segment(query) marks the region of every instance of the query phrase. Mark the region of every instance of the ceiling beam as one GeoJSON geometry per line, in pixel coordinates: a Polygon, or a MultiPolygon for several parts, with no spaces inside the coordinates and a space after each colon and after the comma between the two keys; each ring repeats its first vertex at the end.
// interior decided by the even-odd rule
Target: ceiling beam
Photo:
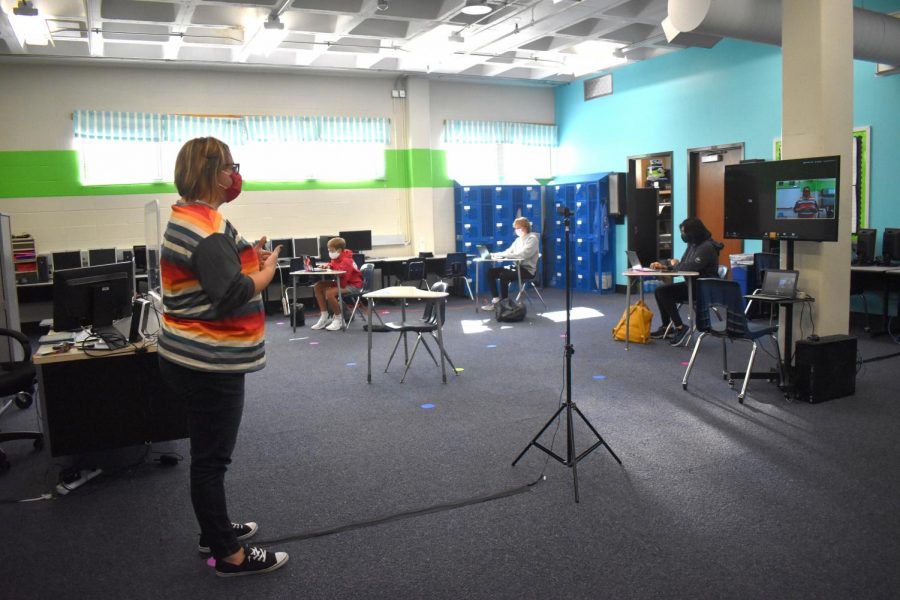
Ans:
{"type": "Polygon", "coordinates": [[[100,31],[102,23],[101,16],[101,0],[84,0],[86,20],[86,26],[88,34],[88,44],[90,57],[104,57],[104,40],[100,31]]]}

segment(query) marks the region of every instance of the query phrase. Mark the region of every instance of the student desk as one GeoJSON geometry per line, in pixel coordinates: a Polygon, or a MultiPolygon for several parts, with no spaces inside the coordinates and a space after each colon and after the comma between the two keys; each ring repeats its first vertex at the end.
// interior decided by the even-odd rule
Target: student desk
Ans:
{"type": "Polygon", "coordinates": [[[417,260],[423,260],[425,263],[425,270],[426,276],[429,274],[443,275],[446,257],[446,255],[437,255],[432,257],[422,258],[416,256],[377,258],[367,258],[365,262],[372,263],[376,269],[381,270],[381,287],[384,289],[392,276],[400,282],[405,274],[407,262],[417,260]]]}
{"type": "Polygon", "coordinates": [[[53,457],[125,447],[147,443],[186,438],[188,434],[186,409],[167,392],[160,377],[156,347],[149,344],[109,351],[92,351],[90,355],[74,348],[65,353],[39,354],[48,346],[41,346],[35,354],[34,359],[38,377],[42,424],[53,457]]]}
{"type": "MultiPolygon", "coordinates": [[[[367,332],[367,359],[368,363],[367,380],[371,384],[372,331],[373,327],[372,318],[374,310],[374,300],[379,299],[401,300],[401,322],[406,322],[406,313],[405,300],[417,299],[435,302],[447,298],[449,294],[445,292],[426,291],[412,286],[394,286],[363,294],[368,303],[367,332]]],[[[442,381],[445,385],[447,381],[445,363],[445,357],[442,330],[441,311],[436,308],[437,328],[436,332],[441,360],[442,381]]]]}
{"type": "MultiPolygon", "coordinates": [[[[300,278],[317,278],[321,279],[328,278],[333,278],[337,287],[338,293],[337,297],[342,314],[343,312],[343,302],[340,284],[340,276],[346,273],[346,271],[323,270],[319,271],[300,270],[298,271],[293,271],[289,273],[292,279],[293,290],[291,312],[292,315],[296,315],[297,293],[297,280],[300,278]]],[[[296,318],[292,318],[292,322],[293,332],[296,332],[296,318]]],[[[350,324],[345,324],[345,328],[350,324]]]]}
{"type": "MultiPolygon", "coordinates": [[[[622,274],[627,277],[626,288],[626,310],[625,349],[629,349],[631,293],[631,287],[636,281],[640,287],[640,300],[644,301],[644,293],[642,279],[647,278],[654,278],[669,279],[670,281],[676,277],[684,277],[689,284],[687,287],[688,291],[688,300],[690,315],[690,327],[692,331],[695,325],[693,297],[693,287],[688,280],[699,276],[699,272],[689,271],[658,271],[654,270],[646,271],[628,270],[622,274]]],[[[684,345],[688,345],[693,335],[686,335],[684,345]]]]}
{"type": "Polygon", "coordinates": [[[522,290],[522,277],[520,265],[522,258],[493,258],[487,259],[478,257],[471,260],[476,265],[474,303],[476,312],[482,309],[479,303],[480,290],[479,292],[480,272],[482,263],[487,262],[493,263],[498,262],[510,262],[515,263],[516,270],[518,278],[518,290],[522,290]]]}

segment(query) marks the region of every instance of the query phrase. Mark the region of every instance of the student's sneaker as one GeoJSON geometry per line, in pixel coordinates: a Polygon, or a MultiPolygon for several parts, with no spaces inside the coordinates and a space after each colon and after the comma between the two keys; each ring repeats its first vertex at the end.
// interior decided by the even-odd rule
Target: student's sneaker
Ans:
{"type": "Polygon", "coordinates": [[[653,339],[667,339],[673,337],[675,329],[674,327],[669,327],[666,325],[664,325],[650,333],[650,337],[653,339]]]}
{"type": "Polygon", "coordinates": [[[482,306],[481,309],[487,311],[493,311],[495,307],[496,304],[499,303],[500,299],[499,297],[493,297],[490,303],[482,306]]]}
{"type": "Polygon", "coordinates": [[[324,328],[332,322],[333,317],[326,312],[322,312],[317,322],[311,326],[311,329],[316,330],[320,330],[324,328]]]}
{"type": "Polygon", "coordinates": [[[238,565],[233,565],[223,560],[217,560],[215,568],[216,575],[220,577],[229,577],[267,573],[273,571],[283,566],[288,561],[288,554],[284,552],[272,552],[255,547],[246,547],[244,561],[238,565]]]}
{"type": "Polygon", "coordinates": [[[340,316],[335,316],[327,326],[325,330],[332,331],[338,331],[342,329],[344,325],[344,319],[340,316]]]}
{"type": "Polygon", "coordinates": [[[691,334],[690,328],[686,326],[682,326],[681,328],[675,328],[675,332],[673,337],[671,341],[670,340],[670,345],[675,346],[679,346],[683,344],[691,334]]]}
{"type": "MultiPolygon", "coordinates": [[[[258,530],[258,525],[254,522],[250,522],[246,523],[232,523],[231,525],[237,537],[238,542],[251,538],[258,530]]],[[[201,534],[198,546],[198,552],[205,554],[209,554],[211,550],[208,544],[201,534]]]]}

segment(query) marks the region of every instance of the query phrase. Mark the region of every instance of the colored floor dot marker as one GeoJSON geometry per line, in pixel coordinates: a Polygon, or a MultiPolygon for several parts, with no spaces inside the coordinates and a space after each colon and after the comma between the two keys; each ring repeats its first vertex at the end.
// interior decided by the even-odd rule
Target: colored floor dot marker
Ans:
{"type": "Polygon", "coordinates": [[[495,348],[498,346],[495,344],[489,344],[485,346],[488,348],[495,348]]]}
{"type": "Polygon", "coordinates": [[[276,325],[283,325],[286,323],[283,321],[278,321],[277,320],[276,325]]]}
{"type": "Polygon", "coordinates": [[[317,341],[312,341],[311,340],[310,345],[319,345],[319,342],[317,341]]]}
{"type": "Polygon", "coordinates": [[[431,403],[426,403],[421,405],[421,408],[426,409],[431,409],[435,408],[435,405],[431,403]]]}
{"type": "Polygon", "coordinates": [[[602,380],[607,378],[607,376],[599,374],[597,375],[593,375],[593,379],[598,380],[602,380]]]}
{"type": "Polygon", "coordinates": [[[560,334],[560,338],[565,338],[566,336],[566,334],[560,334]]]}
{"type": "Polygon", "coordinates": [[[357,363],[353,362],[350,362],[345,364],[347,365],[345,366],[350,367],[355,367],[357,363]]]}
{"type": "Polygon", "coordinates": [[[211,557],[211,558],[208,559],[206,563],[209,567],[213,567],[214,568],[216,564],[216,559],[211,557]]]}
{"type": "Polygon", "coordinates": [[[454,371],[459,372],[463,372],[464,370],[464,368],[458,367],[454,369],[456,370],[454,371]]]}
{"type": "Polygon", "coordinates": [[[689,361],[682,361],[680,364],[683,366],[687,366],[689,365],[689,361]]]}

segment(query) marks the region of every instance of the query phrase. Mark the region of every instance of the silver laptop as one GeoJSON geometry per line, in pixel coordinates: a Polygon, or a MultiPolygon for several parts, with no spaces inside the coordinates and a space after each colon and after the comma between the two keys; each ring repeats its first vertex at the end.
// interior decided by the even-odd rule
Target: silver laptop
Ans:
{"type": "Polygon", "coordinates": [[[639,258],[636,252],[631,250],[626,250],[626,254],[628,259],[631,270],[636,271],[653,271],[653,269],[647,267],[643,267],[639,258]]]}
{"type": "Polygon", "coordinates": [[[796,295],[797,283],[799,272],[794,270],[766,269],[764,273],[762,288],[759,292],[754,293],[751,297],[757,299],[777,301],[782,300],[794,299],[796,295]]]}
{"type": "Polygon", "coordinates": [[[491,251],[484,245],[476,245],[476,249],[480,258],[483,260],[491,260],[491,251]]]}

